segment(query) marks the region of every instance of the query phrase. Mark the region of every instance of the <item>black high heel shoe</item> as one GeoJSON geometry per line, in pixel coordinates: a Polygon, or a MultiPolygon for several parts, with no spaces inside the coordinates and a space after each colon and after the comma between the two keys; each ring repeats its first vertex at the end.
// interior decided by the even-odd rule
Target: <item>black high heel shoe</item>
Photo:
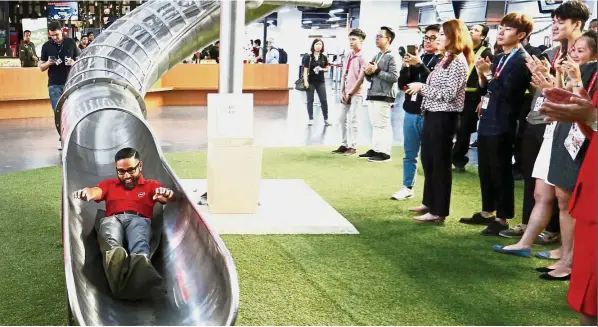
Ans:
{"type": "Polygon", "coordinates": [[[536,272],[547,273],[554,270],[554,269],[546,267],[539,267],[534,270],[538,271],[536,272]]]}
{"type": "Polygon", "coordinates": [[[560,281],[570,280],[571,274],[568,274],[564,276],[558,277],[553,276],[547,273],[543,273],[538,277],[545,280],[560,281]]]}

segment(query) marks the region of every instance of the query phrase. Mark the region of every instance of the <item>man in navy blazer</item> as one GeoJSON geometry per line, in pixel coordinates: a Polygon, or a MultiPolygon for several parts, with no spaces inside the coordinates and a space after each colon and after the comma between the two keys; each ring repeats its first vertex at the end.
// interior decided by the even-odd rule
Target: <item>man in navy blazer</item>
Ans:
{"type": "Polygon", "coordinates": [[[512,168],[513,144],[516,132],[517,122],[526,91],[529,87],[531,79],[531,74],[526,66],[526,59],[529,55],[520,42],[527,38],[533,30],[533,22],[530,16],[518,13],[510,13],[501,20],[496,43],[502,47],[503,52],[495,57],[491,64],[489,59],[478,58],[475,65],[480,81],[480,87],[484,89],[482,94],[486,93],[480,105],[479,113],[480,119],[478,134],[479,175],[482,199],[482,211],[474,214],[471,218],[461,218],[463,223],[488,225],[486,229],[482,231],[482,235],[498,235],[500,231],[509,229],[508,219],[514,218],[514,184],[512,168]]]}

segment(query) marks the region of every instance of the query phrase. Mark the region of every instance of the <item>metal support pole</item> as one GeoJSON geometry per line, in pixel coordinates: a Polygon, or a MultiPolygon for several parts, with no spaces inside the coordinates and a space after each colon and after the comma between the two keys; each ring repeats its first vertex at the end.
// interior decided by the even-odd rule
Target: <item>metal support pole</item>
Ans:
{"type": "Polygon", "coordinates": [[[219,94],[241,94],[243,81],[243,60],[242,43],[244,40],[245,16],[245,1],[221,0],[220,30],[219,77],[219,94]]]}
{"type": "Polygon", "coordinates": [[[266,59],[267,49],[266,44],[267,46],[267,29],[268,25],[267,20],[265,17],[263,23],[264,27],[264,31],[262,43],[262,59],[264,64],[266,63],[266,59]]]}

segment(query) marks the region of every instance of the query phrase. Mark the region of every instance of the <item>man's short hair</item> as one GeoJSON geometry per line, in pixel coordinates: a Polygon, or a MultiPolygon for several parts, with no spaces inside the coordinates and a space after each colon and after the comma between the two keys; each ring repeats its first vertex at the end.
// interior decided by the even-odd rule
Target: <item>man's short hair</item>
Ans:
{"type": "Polygon", "coordinates": [[[380,29],[385,31],[385,32],[390,39],[389,45],[390,43],[391,45],[395,37],[395,33],[392,28],[386,26],[382,26],[380,29]]]}
{"type": "Polygon", "coordinates": [[[361,40],[364,40],[366,38],[366,34],[360,29],[358,28],[354,28],[349,34],[349,36],[355,36],[359,38],[361,38],[361,40]]]}
{"type": "Polygon", "coordinates": [[[53,21],[48,24],[48,30],[51,31],[61,30],[62,27],[60,23],[56,21],[53,21]]]}
{"type": "Polygon", "coordinates": [[[88,32],[87,35],[88,38],[90,35],[94,35],[94,33],[92,32],[88,32]]]}
{"type": "Polygon", "coordinates": [[[115,162],[117,162],[120,160],[133,158],[139,160],[140,156],[137,150],[136,150],[132,148],[128,147],[120,150],[116,153],[115,158],[115,162]]]}
{"type": "Polygon", "coordinates": [[[434,24],[427,26],[425,29],[424,34],[428,32],[429,31],[433,31],[440,32],[440,25],[436,24],[434,24]]]}
{"type": "Polygon", "coordinates": [[[23,36],[25,33],[30,33],[31,35],[31,31],[29,30],[24,30],[23,32],[23,36]]]}
{"type": "Polygon", "coordinates": [[[499,24],[508,27],[515,28],[517,31],[517,33],[523,32],[526,34],[524,38],[526,38],[530,35],[533,30],[533,21],[531,17],[527,15],[516,12],[512,12],[504,16],[499,24]]]}
{"type": "Polygon", "coordinates": [[[577,22],[581,22],[581,28],[582,30],[590,16],[590,10],[588,6],[583,2],[579,0],[572,0],[562,4],[551,13],[551,17],[554,19],[555,17],[559,19],[564,20],[570,19],[573,23],[577,22]]]}

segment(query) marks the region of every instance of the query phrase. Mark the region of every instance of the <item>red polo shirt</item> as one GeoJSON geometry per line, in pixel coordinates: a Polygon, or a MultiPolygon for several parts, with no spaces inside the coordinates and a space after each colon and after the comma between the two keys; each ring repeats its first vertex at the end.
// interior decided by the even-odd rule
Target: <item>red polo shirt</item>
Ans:
{"type": "Polygon", "coordinates": [[[153,209],[155,202],[153,198],[156,188],[164,187],[160,182],[151,179],[145,180],[142,175],[133,189],[128,190],[121,184],[119,179],[115,178],[104,180],[96,186],[102,190],[102,198],[95,201],[98,202],[106,201],[106,217],[111,216],[118,212],[129,211],[137,212],[151,219],[153,214],[153,209]]]}

